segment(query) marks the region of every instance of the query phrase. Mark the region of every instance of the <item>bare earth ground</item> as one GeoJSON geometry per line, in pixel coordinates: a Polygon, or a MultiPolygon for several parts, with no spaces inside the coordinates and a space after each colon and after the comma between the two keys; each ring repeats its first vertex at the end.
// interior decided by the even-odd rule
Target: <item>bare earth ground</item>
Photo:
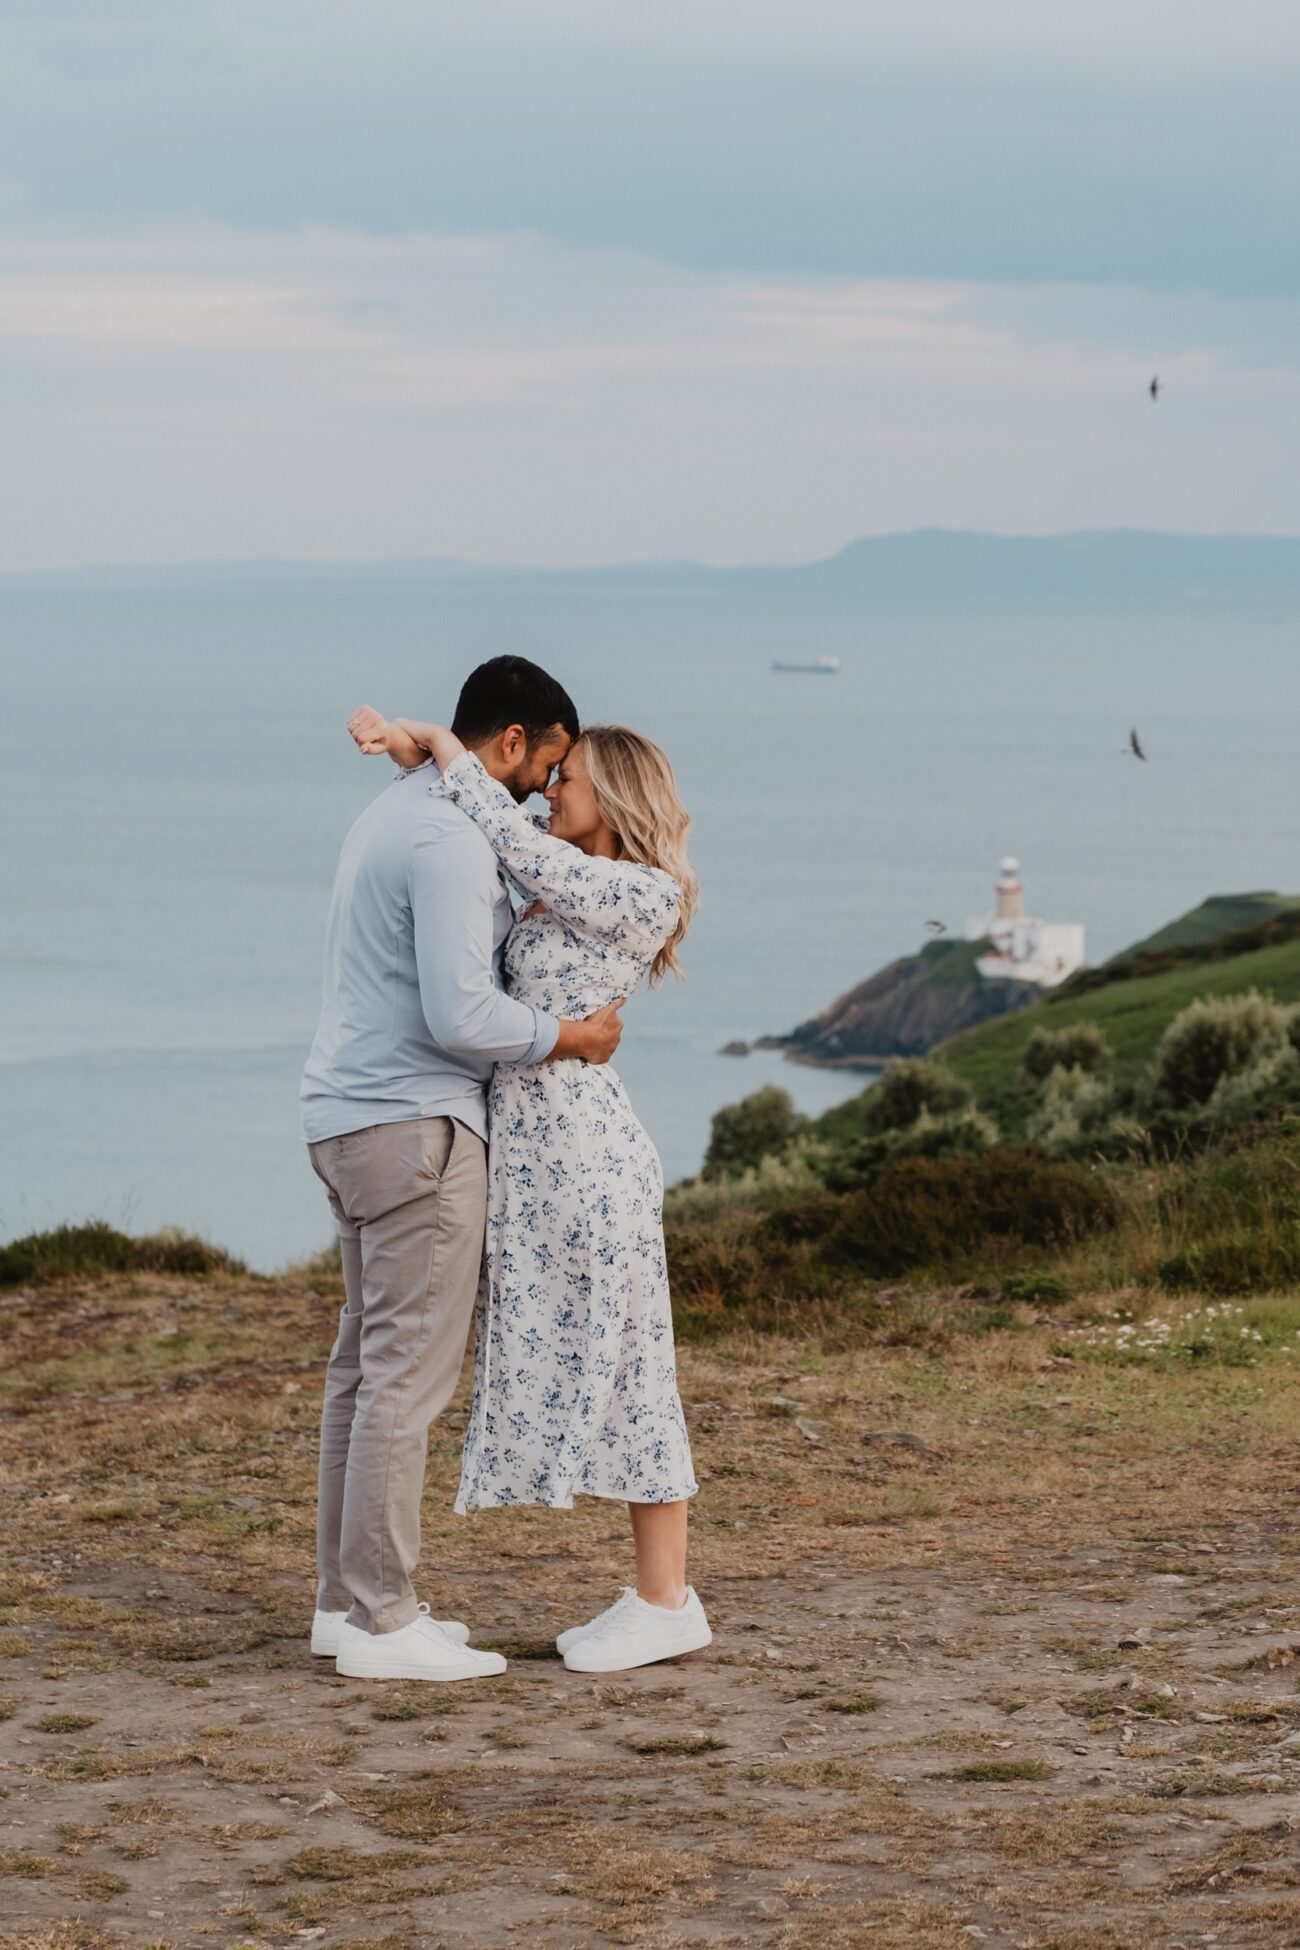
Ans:
{"type": "Polygon", "coordinates": [[[681,1377],[704,1487],[695,1502],[693,1573],[717,1634],[708,1653],[604,1680],[567,1673],[549,1647],[551,1633],[605,1605],[628,1573],[622,1510],[588,1501],[575,1512],[450,1513],[463,1404],[431,1442],[423,1593],[511,1656],[506,1677],[465,1687],[347,1682],[309,1653],[316,1412],[337,1301],[286,1284],[141,1279],[6,1297],[0,1424],[0,1506],[7,1521],[0,1610],[0,1944],[43,1950],[103,1945],[550,1946],[774,1946],[781,1950],[1018,1945],[1043,1950],[1300,1944],[1300,1607],[1292,1526],[1300,1357],[1247,1363],[1097,1360],[1047,1318],[931,1341],[917,1328],[859,1347],[753,1339],[682,1351],[681,1377]],[[862,1439],[885,1429],[929,1445],[862,1439]]]}

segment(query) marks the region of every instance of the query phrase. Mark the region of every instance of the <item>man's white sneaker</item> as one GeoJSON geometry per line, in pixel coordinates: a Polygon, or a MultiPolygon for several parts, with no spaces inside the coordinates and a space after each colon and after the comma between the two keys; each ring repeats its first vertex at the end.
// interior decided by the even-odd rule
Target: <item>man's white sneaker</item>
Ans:
{"type": "Polygon", "coordinates": [[[564,1663],[570,1670],[595,1673],[621,1671],[662,1660],[671,1659],[707,1646],[713,1638],[704,1610],[693,1588],[688,1586],[684,1603],[674,1611],[648,1603],[631,1589],[564,1651],[564,1663]]]}
{"type": "Polygon", "coordinates": [[[385,1679],[402,1678],[446,1682],[495,1676],[507,1670],[506,1660],[498,1654],[477,1650],[446,1635],[436,1621],[422,1613],[409,1624],[392,1632],[373,1634],[345,1623],[341,1629],[335,1670],[347,1677],[385,1679]]]}
{"type": "MultiPolygon", "coordinates": [[[[347,1611],[329,1612],[317,1608],[314,1613],[311,1640],[311,1651],[314,1655],[333,1658],[337,1656],[342,1628],[347,1615],[347,1611]]],[[[461,1644],[466,1643],[470,1635],[468,1625],[456,1620],[435,1621],[446,1636],[461,1644]]],[[[421,1614],[428,1615],[430,1610],[429,1604],[421,1602],[418,1609],[421,1614]]]]}

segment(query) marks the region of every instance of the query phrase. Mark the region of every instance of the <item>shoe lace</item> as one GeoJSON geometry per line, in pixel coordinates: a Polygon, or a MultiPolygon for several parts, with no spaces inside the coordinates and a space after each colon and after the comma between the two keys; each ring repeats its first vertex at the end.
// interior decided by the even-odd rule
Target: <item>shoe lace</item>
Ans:
{"type": "Polygon", "coordinates": [[[419,1601],[417,1605],[417,1618],[421,1616],[426,1619],[439,1637],[450,1643],[448,1636],[443,1630],[441,1621],[437,1620],[432,1617],[430,1604],[424,1601],[419,1601]]]}
{"type": "Polygon", "coordinates": [[[629,1611],[633,1609],[636,1599],[635,1587],[624,1587],[620,1597],[593,1621],[586,1636],[606,1637],[622,1625],[629,1611]]]}

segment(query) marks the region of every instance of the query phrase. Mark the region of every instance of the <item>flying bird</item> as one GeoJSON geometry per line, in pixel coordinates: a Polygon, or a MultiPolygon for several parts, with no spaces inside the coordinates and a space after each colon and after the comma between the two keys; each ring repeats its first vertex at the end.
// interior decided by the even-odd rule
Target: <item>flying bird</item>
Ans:
{"type": "Polygon", "coordinates": [[[1158,375],[1152,377],[1149,386],[1149,390],[1150,396],[1153,401],[1158,401],[1160,390],[1160,381],[1158,375]]]}
{"type": "Polygon", "coordinates": [[[934,919],[926,920],[925,926],[928,931],[933,934],[938,934],[946,931],[946,924],[940,920],[934,919]]]}
{"type": "Polygon", "coordinates": [[[1129,741],[1126,749],[1126,755],[1130,753],[1145,762],[1147,760],[1147,756],[1141,745],[1136,728],[1131,728],[1129,736],[1129,741]]]}

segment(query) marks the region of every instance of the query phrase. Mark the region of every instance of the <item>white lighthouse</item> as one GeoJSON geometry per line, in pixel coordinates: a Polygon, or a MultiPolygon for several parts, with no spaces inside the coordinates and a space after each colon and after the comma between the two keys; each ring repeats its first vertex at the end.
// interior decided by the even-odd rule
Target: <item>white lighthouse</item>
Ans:
{"type": "Polygon", "coordinates": [[[1017,858],[1008,855],[1001,860],[994,888],[995,906],[992,912],[967,920],[966,940],[990,939],[994,947],[976,960],[976,968],[982,977],[1024,981],[1046,988],[1057,986],[1084,963],[1084,927],[1078,923],[1050,923],[1024,912],[1024,890],[1017,858]]]}

